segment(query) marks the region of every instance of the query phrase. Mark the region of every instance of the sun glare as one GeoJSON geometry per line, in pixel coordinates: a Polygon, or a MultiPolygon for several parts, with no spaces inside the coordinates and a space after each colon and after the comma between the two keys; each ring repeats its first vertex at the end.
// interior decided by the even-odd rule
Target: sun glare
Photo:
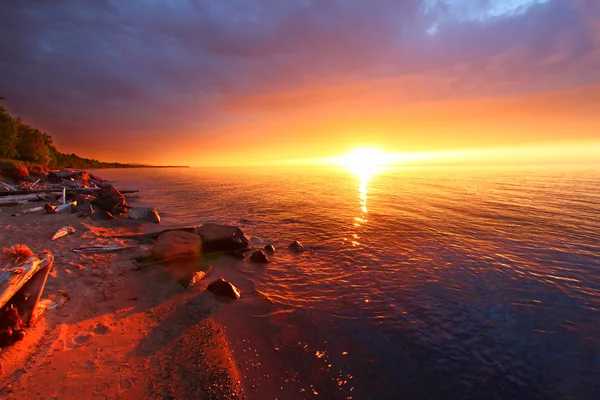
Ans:
{"type": "Polygon", "coordinates": [[[361,179],[365,179],[378,173],[384,166],[389,164],[389,159],[388,155],[375,148],[359,148],[346,155],[337,158],[337,163],[346,168],[361,179]]]}

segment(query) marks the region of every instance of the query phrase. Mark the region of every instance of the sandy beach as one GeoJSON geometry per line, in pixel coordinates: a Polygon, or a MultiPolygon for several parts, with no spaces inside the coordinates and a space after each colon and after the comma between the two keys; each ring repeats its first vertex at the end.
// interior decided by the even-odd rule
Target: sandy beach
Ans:
{"type": "Polygon", "coordinates": [[[25,339],[0,351],[0,397],[19,399],[117,399],[164,398],[190,399],[243,397],[243,390],[223,327],[212,318],[225,304],[218,302],[213,294],[204,290],[213,277],[219,276],[219,268],[226,268],[227,260],[217,264],[209,278],[187,289],[180,284],[176,273],[161,265],[138,269],[133,259],[148,249],[134,241],[124,241],[107,236],[141,232],[141,224],[121,218],[98,222],[71,214],[50,215],[42,213],[12,217],[12,213],[29,206],[3,207],[0,217],[0,248],[25,243],[36,253],[48,249],[56,258],[39,306],[41,313],[27,330],[25,339]],[[136,245],[135,249],[107,254],[84,254],[71,252],[73,248],[81,245],[136,245]],[[77,232],[55,241],[49,239],[62,226],[73,226],[77,232]]]}

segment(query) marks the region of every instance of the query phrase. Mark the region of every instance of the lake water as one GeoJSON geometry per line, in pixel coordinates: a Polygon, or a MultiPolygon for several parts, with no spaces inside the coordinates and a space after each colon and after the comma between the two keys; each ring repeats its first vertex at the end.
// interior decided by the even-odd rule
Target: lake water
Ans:
{"type": "Polygon", "coordinates": [[[119,186],[143,189],[137,204],[155,205],[163,215],[165,225],[198,225],[209,221],[239,225],[257,248],[270,243],[278,249],[266,267],[240,262],[239,269],[272,304],[274,311],[259,320],[276,328],[275,350],[290,360],[280,370],[281,393],[296,393],[298,398],[379,398],[600,399],[600,169],[537,168],[392,168],[362,179],[342,169],[171,169],[99,170],[100,177],[119,180],[119,186]],[[286,246],[297,238],[308,248],[300,256],[287,251],[286,246]]]}

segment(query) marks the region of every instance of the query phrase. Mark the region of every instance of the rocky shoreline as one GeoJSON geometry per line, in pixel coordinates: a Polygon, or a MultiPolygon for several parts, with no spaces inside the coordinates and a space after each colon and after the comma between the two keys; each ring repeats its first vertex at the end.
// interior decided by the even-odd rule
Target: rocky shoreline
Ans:
{"type": "MultiPolygon", "coordinates": [[[[244,292],[222,277],[236,277],[232,264],[243,261],[265,263],[275,247],[267,245],[264,249],[252,249],[242,231],[238,227],[213,224],[149,233],[143,233],[159,222],[149,218],[132,218],[131,211],[139,208],[129,206],[123,195],[112,185],[83,171],[64,170],[50,173],[34,187],[28,184],[17,184],[15,190],[35,191],[56,189],[53,184],[65,185],[64,195],[44,191],[48,197],[33,199],[51,206],[41,211],[23,212],[32,208],[30,202],[5,206],[0,216],[0,247],[7,248],[16,244],[27,245],[35,255],[47,251],[53,255],[54,263],[36,310],[36,315],[21,340],[0,350],[0,395],[10,398],[125,398],[232,399],[245,397],[247,392],[231,352],[225,330],[213,317],[226,314],[231,301],[244,297],[244,292]],[[71,203],[71,213],[49,211],[71,203]],[[100,211],[109,212],[112,218],[93,218],[100,211]],[[72,229],[52,240],[65,226],[72,229]],[[90,207],[90,212],[76,208],[82,203],[90,207]],[[78,189],[91,189],[94,194],[78,193],[78,189]]],[[[294,251],[302,251],[298,242],[292,246],[294,251]]]]}

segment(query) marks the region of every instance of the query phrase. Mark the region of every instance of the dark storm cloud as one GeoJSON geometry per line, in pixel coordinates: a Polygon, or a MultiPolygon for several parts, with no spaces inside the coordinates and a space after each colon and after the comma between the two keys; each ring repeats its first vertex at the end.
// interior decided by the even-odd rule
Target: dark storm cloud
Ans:
{"type": "Polygon", "coordinates": [[[192,125],[199,135],[210,134],[210,125],[222,101],[232,97],[291,90],[310,85],[352,81],[367,82],[381,78],[411,76],[443,76],[453,83],[442,88],[423,86],[424,96],[458,96],[476,93],[486,94],[553,88],[596,81],[600,78],[598,3],[592,0],[546,0],[362,1],[355,0],[253,1],[249,0],[227,1],[60,1],[6,0],[0,6],[0,94],[9,98],[9,108],[56,135],[68,138],[80,132],[106,133],[115,140],[124,132],[156,133],[189,129],[192,125]]]}

